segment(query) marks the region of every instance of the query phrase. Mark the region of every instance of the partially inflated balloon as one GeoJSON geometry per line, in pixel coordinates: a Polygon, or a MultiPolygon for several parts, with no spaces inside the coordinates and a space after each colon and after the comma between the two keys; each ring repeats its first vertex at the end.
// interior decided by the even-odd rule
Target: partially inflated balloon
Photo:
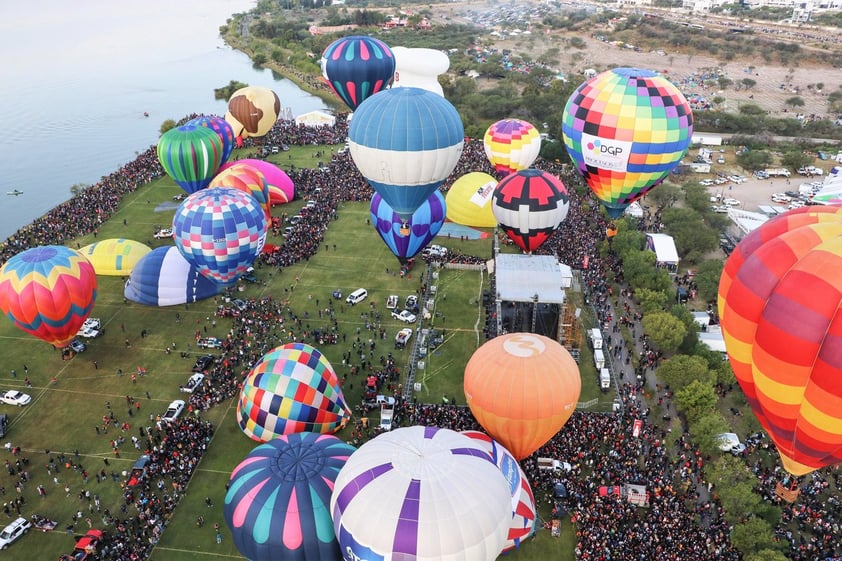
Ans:
{"type": "Polygon", "coordinates": [[[254,197],[264,211],[268,222],[270,218],[270,212],[269,189],[263,174],[255,165],[242,161],[237,161],[219,172],[213,179],[209,185],[210,188],[221,187],[230,187],[246,193],[254,197]]]}
{"type": "Polygon", "coordinates": [[[23,251],[7,261],[0,271],[0,308],[17,328],[60,348],[69,344],[93,309],[97,292],[96,274],[90,262],[77,251],[63,246],[42,246],[23,251]]]}
{"type": "Polygon", "coordinates": [[[269,199],[270,205],[285,204],[294,199],[294,185],[292,179],[278,166],[267,161],[255,159],[240,159],[235,162],[227,163],[220,167],[219,171],[221,172],[230,167],[239,163],[248,164],[257,169],[263,174],[269,193],[269,199]]]}
{"type": "Polygon", "coordinates": [[[169,306],[195,302],[218,295],[225,287],[219,284],[201,274],[198,270],[187,262],[175,246],[165,246],[154,249],[139,260],[133,269],[124,287],[124,297],[130,301],[149,306],[169,306]]]}
{"type": "Polygon", "coordinates": [[[222,142],[223,147],[222,162],[226,162],[230,156],[235,146],[235,137],[233,129],[229,123],[223,118],[215,116],[202,116],[191,120],[186,123],[188,125],[194,125],[206,127],[212,130],[218,134],[222,142]]]}
{"type": "Polygon", "coordinates": [[[277,347],[262,357],[248,375],[241,391],[237,409],[238,422],[245,434],[256,441],[264,442],[281,435],[302,432],[330,433],[342,428],[352,414],[345,401],[338,378],[330,363],[322,353],[313,347],[302,343],[291,343],[277,347]]]}
{"type": "Polygon", "coordinates": [[[125,276],[131,273],[134,267],[140,259],[150,252],[151,248],[144,244],[136,241],[112,238],[96,242],[83,247],[79,250],[91,263],[97,275],[120,276],[125,276]]]}
{"type": "Polygon", "coordinates": [[[722,332],[733,371],[754,413],[778,449],[784,468],[794,475],[803,475],[817,469],[842,462],[842,298],[842,206],[811,207],[788,212],[770,220],[747,235],[728,258],[720,280],[718,302],[722,332]]]}
{"type": "Polygon", "coordinates": [[[437,190],[431,195],[429,199],[416,210],[409,221],[404,223],[399,217],[378,193],[374,194],[370,206],[371,219],[375,229],[389,248],[402,263],[418,254],[439,232],[444,222],[446,214],[445,197],[437,190]]]}
{"type": "Polygon", "coordinates": [[[279,117],[281,109],[281,101],[275,92],[268,88],[259,86],[249,86],[235,91],[229,99],[228,108],[225,119],[231,126],[235,135],[242,138],[255,137],[261,137],[268,133],[279,117]]]}
{"type": "Polygon", "coordinates": [[[224,517],[231,531],[234,543],[240,553],[251,561],[322,561],[342,558],[333,530],[330,509],[330,500],[336,478],[355,448],[332,435],[321,435],[309,432],[281,436],[254,448],[232,472],[224,505],[224,517]]]}
{"type": "Polygon", "coordinates": [[[692,142],[693,116],[689,104],[677,87],[656,72],[632,68],[616,68],[600,74],[581,85],[572,95],[564,108],[562,126],[564,141],[570,157],[596,196],[606,207],[608,214],[613,217],[619,217],[626,207],[661,182],[681,160],[692,142]]]}
{"type": "Polygon", "coordinates": [[[173,221],[173,233],[176,246],[187,261],[207,277],[221,284],[231,284],[250,267],[266,242],[267,224],[265,213],[254,197],[236,189],[221,187],[200,191],[187,197],[176,211],[173,221]]]}
{"type": "Polygon", "coordinates": [[[495,178],[488,174],[480,172],[471,172],[456,180],[446,194],[447,212],[447,219],[455,223],[473,227],[488,228],[496,226],[497,222],[492,210],[492,203],[494,190],[498,182],[495,178]]]}
{"type": "Polygon", "coordinates": [[[157,154],[160,162],[166,173],[180,186],[189,193],[193,193],[207,186],[223,161],[223,144],[219,135],[208,127],[192,124],[188,124],[168,130],[161,137],[157,146],[157,154]]]}
{"type": "Polygon", "coordinates": [[[513,333],[495,337],[476,350],[466,365],[464,379],[464,389],[468,404],[475,418],[488,433],[501,443],[519,460],[527,457],[543,445],[564,426],[574,411],[581,391],[581,381],[577,364],[564,347],[554,340],[533,333],[513,333]]]}
{"type": "Polygon", "coordinates": [[[328,84],[341,100],[353,111],[367,98],[389,86],[395,70],[395,58],[390,48],[381,40],[367,36],[351,36],[338,39],[326,48],[321,59],[321,71],[328,84]]]}
{"type": "Polygon", "coordinates": [[[492,209],[495,218],[511,240],[526,252],[532,252],[542,245],[567,216],[569,205],[567,190],[560,179],[549,173],[534,169],[527,169],[508,175],[498,183],[494,191],[492,209]]]}
{"type": "Polygon", "coordinates": [[[531,123],[518,119],[505,119],[494,123],[487,130],[484,136],[483,142],[486,155],[492,165],[498,173],[505,175],[530,167],[539,155],[541,144],[541,138],[539,132],[531,123]]]}

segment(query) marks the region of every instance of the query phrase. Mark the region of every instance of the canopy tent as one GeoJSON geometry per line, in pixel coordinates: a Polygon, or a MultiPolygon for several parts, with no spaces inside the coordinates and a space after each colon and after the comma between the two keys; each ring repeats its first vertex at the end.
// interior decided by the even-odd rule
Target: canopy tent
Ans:
{"type": "Polygon", "coordinates": [[[646,238],[647,248],[656,253],[656,262],[658,265],[677,266],[679,262],[679,258],[673,238],[667,234],[653,233],[647,233],[646,238]]]}
{"type": "Polygon", "coordinates": [[[697,333],[699,341],[705,345],[711,350],[716,352],[725,353],[726,351],[725,342],[720,329],[719,325],[712,325],[708,327],[707,331],[702,331],[697,333]]]}
{"type": "Polygon", "coordinates": [[[537,296],[537,302],[544,303],[561,304],[565,302],[564,288],[569,288],[572,283],[572,271],[569,266],[562,264],[552,256],[515,254],[498,254],[495,260],[494,269],[496,276],[496,285],[499,300],[513,302],[535,302],[537,296]]]}
{"type": "Polygon", "coordinates": [[[769,216],[761,213],[742,210],[731,207],[728,211],[728,216],[743,233],[747,234],[760,226],[768,220],[769,216]]]}
{"type": "Polygon", "coordinates": [[[334,116],[325,112],[316,110],[296,116],[295,119],[296,124],[315,127],[322,126],[333,126],[336,120],[334,116]]]}

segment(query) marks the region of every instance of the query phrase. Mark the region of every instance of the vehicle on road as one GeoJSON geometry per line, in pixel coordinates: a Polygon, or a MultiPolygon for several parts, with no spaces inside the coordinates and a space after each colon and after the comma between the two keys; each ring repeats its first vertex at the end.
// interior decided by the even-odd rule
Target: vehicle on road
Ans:
{"type": "Polygon", "coordinates": [[[147,474],[151,461],[151,457],[147,454],[140,456],[133,466],[126,484],[129,487],[137,486],[143,482],[147,474]]]}
{"type": "Polygon", "coordinates": [[[403,328],[396,334],[395,339],[395,347],[403,349],[411,338],[413,332],[411,328],[403,328]]]}
{"type": "Polygon", "coordinates": [[[367,298],[368,294],[367,290],[363,288],[359,288],[350,293],[346,299],[346,303],[351,305],[355,305],[360,302],[361,302],[367,298]]]}
{"type": "Polygon", "coordinates": [[[88,561],[97,557],[99,547],[103,537],[103,531],[96,529],[89,529],[86,534],[77,541],[71,559],[74,561],[88,561]]]}
{"type": "Polygon", "coordinates": [[[386,308],[392,310],[394,310],[397,306],[399,298],[398,295],[392,294],[387,299],[386,304],[386,308]]]}
{"type": "Polygon", "coordinates": [[[215,358],[212,354],[198,356],[193,366],[192,372],[197,373],[206,373],[210,367],[213,363],[215,358]]]}
{"type": "Polygon", "coordinates": [[[741,206],[741,202],[739,200],[731,198],[726,198],[722,200],[723,204],[730,207],[736,207],[741,206]]]}
{"type": "Polygon", "coordinates": [[[156,239],[164,239],[173,237],[173,232],[172,228],[164,228],[154,233],[153,236],[156,239]]]}
{"type": "Polygon", "coordinates": [[[200,387],[205,377],[203,373],[198,372],[192,374],[185,385],[180,387],[180,391],[183,393],[193,393],[196,389],[200,387]]]}
{"type": "Polygon", "coordinates": [[[6,549],[14,542],[29,531],[32,526],[30,521],[22,517],[18,517],[3,529],[0,533],[0,549],[6,549]]]}
{"type": "Polygon", "coordinates": [[[222,348],[223,344],[223,341],[217,338],[213,337],[206,337],[200,338],[197,342],[197,346],[200,348],[222,348]]]}
{"type": "Polygon", "coordinates": [[[0,402],[11,405],[22,406],[28,405],[31,401],[31,396],[17,390],[8,390],[0,393],[0,402]]]}
{"type": "Polygon", "coordinates": [[[171,422],[176,420],[180,416],[184,409],[185,405],[185,401],[181,400],[173,400],[170,404],[165,412],[162,416],[162,420],[167,422],[171,422]]]}
{"type": "Polygon", "coordinates": [[[181,194],[174,195],[172,198],[172,200],[177,202],[179,201],[183,201],[186,197],[187,196],[186,193],[179,193],[181,194]]]}
{"type": "Polygon", "coordinates": [[[417,319],[417,316],[408,310],[403,310],[399,312],[392,311],[391,315],[393,318],[406,323],[415,323],[417,319]]]}
{"type": "Polygon", "coordinates": [[[83,327],[77,334],[78,337],[88,338],[89,339],[98,337],[103,333],[99,330],[91,327],[83,327]]]}

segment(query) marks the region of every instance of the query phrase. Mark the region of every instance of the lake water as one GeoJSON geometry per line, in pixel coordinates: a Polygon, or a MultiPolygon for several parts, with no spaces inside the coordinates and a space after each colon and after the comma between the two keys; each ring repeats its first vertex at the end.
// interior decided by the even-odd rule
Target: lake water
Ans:
{"type": "Polygon", "coordinates": [[[0,84],[0,120],[5,132],[0,137],[0,239],[4,239],[24,225],[71,197],[70,187],[75,184],[90,185],[135,158],[138,153],[157,143],[161,123],[167,119],[179,119],[191,113],[224,115],[228,102],[214,99],[213,90],[233,80],[272,88],[294,115],[326,107],[320,99],[300,90],[294,83],[264,69],[254,69],[247,56],[224,45],[218,30],[232,14],[245,12],[255,5],[254,0],[146,0],[142,2],[31,0],[27,2],[0,2],[0,84]],[[25,192],[17,197],[5,194],[13,189],[25,192]]]}

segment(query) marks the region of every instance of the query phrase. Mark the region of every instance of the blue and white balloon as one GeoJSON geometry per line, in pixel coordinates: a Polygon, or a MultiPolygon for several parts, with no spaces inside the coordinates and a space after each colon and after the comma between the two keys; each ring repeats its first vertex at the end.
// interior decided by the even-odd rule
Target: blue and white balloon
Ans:
{"type": "Polygon", "coordinates": [[[143,256],[134,267],[124,287],[124,296],[130,301],[149,306],[170,306],[199,301],[219,294],[224,287],[201,274],[198,270],[187,262],[175,246],[166,246],[157,248],[143,256]]]}

